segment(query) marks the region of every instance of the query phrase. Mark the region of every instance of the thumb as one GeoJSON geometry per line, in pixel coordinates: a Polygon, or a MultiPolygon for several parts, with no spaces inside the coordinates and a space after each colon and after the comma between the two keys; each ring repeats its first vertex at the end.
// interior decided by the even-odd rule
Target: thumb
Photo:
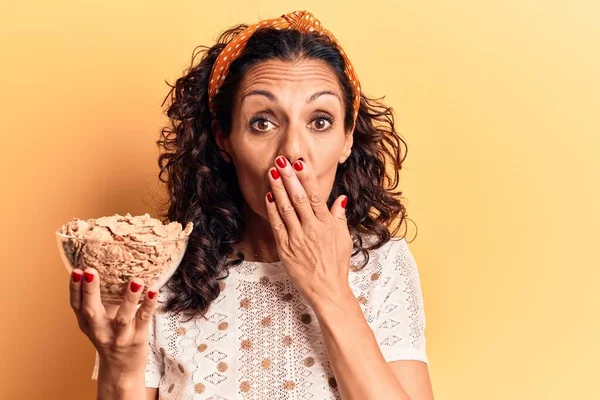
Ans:
{"type": "Polygon", "coordinates": [[[338,222],[343,222],[345,226],[347,222],[346,217],[346,209],[348,200],[347,196],[343,195],[336,199],[331,208],[331,212],[338,222]]]}

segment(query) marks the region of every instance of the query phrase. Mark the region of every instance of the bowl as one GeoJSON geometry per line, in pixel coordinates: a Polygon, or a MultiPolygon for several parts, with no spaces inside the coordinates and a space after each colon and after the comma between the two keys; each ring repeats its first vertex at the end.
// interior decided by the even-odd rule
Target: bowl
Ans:
{"type": "Polygon", "coordinates": [[[74,268],[82,269],[93,268],[97,270],[100,278],[100,293],[102,304],[108,304],[117,305],[122,303],[126,287],[132,278],[141,278],[144,282],[144,289],[138,303],[142,303],[148,288],[152,286],[158,290],[168,282],[180,264],[187,248],[189,237],[171,240],[164,239],[146,242],[127,240],[121,241],[83,238],[61,233],[60,229],[55,232],[57,245],[61,259],[70,274],[74,268]]]}

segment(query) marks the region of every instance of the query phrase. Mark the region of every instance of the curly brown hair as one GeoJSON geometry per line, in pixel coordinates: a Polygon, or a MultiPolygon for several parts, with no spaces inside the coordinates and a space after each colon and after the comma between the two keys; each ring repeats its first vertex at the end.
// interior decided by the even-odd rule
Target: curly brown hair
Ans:
{"type": "MultiPolygon", "coordinates": [[[[212,68],[218,55],[247,25],[241,24],[223,32],[213,47],[200,46],[194,49],[191,65],[171,88],[163,104],[169,100],[166,112],[170,122],[161,132],[157,145],[166,151],[159,156],[159,180],[167,185],[168,200],[161,215],[163,222],[176,221],[185,224],[191,221],[194,226],[185,255],[179,267],[167,284],[174,294],[165,303],[163,310],[191,316],[204,316],[212,301],[220,295],[221,287],[218,282],[228,276],[230,267],[240,264],[245,256],[234,247],[241,242],[244,229],[242,214],[243,197],[239,187],[235,167],[222,158],[212,130],[213,118],[208,107],[208,85],[212,68]]],[[[398,232],[406,218],[406,209],[399,199],[403,192],[395,191],[399,182],[399,173],[407,153],[406,143],[395,131],[392,110],[378,100],[362,95],[353,140],[353,146],[349,158],[338,166],[333,187],[327,203],[330,208],[335,199],[344,193],[350,200],[346,212],[348,227],[354,243],[353,256],[361,251],[364,256],[363,268],[369,260],[368,251],[382,246],[398,232]],[[373,235],[376,239],[367,246],[363,241],[362,234],[373,235]],[[399,224],[391,231],[391,224],[400,214],[399,224]],[[386,171],[386,163],[392,164],[386,171]]],[[[313,32],[305,34],[294,30],[277,30],[269,27],[257,30],[249,39],[244,50],[234,62],[214,101],[216,109],[216,120],[226,137],[230,134],[234,96],[245,73],[253,65],[271,59],[286,61],[309,59],[325,61],[336,74],[344,96],[345,118],[343,122],[348,135],[352,127],[352,87],[344,71],[345,63],[338,49],[328,37],[313,32]]]]}

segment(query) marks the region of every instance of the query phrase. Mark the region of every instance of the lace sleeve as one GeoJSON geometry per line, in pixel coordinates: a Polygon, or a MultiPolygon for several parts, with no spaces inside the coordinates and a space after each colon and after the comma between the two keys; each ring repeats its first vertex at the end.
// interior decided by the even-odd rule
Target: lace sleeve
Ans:
{"type": "MultiPolygon", "coordinates": [[[[145,372],[145,383],[146,387],[158,388],[163,372],[163,362],[161,353],[157,351],[155,339],[156,329],[156,312],[150,322],[148,334],[149,349],[148,350],[148,360],[145,372]]],[[[99,364],[99,356],[96,350],[95,357],[95,363],[91,378],[93,380],[98,380],[99,364]]]]}
{"type": "Polygon", "coordinates": [[[409,249],[405,239],[393,239],[394,242],[386,260],[382,274],[382,286],[378,287],[380,300],[376,319],[374,325],[374,334],[384,357],[387,362],[399,360],[417,360],[428,363],[426,352],[424,304],[417,265],[415,260],[409,249]]]}

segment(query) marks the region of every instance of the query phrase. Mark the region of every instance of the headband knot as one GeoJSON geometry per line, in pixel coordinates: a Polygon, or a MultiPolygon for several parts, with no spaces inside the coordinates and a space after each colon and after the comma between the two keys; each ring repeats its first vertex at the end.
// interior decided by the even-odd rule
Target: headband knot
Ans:
{"type": "Polygon", "coordinates": [[[322,24],[315,18],[313,14],[308,11],[295,11],[295,12],[287,14],[282,15],[282,18],[286,20],[289,25],[289,29],[291,29],[306,33],[314,31],[318,32],[320,34],[324,33],[323,32],[322,24]]]}

